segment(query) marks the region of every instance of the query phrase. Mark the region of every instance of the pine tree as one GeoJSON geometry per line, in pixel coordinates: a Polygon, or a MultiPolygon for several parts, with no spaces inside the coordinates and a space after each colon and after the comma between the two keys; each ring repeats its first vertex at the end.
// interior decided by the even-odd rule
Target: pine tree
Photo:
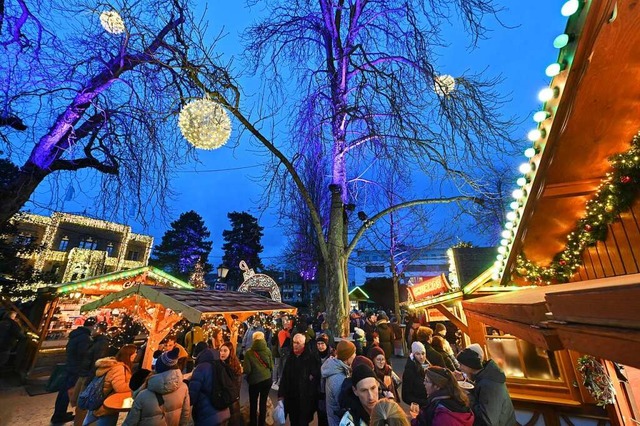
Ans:
{"type": "Polygon", "coordinates": [[[261,239],[263,235],[263,227],[259,226],[256,218],[247,212],[232,212],[227,215],[231,223],[232,229],[223,231],[223,238],[225,242],[222,247],[224,252],[223,261],[229,269],[229,273],[227,277],[226,282],[232,287],[236,287],[243,282],[242,272],[239,268],[240,261],[244,260],[250,268],[256,271],[264,268],[260,258],[260,254],[264,248],[261,244],[261,239]]]}
{"type": "Polygon", "coordinates": [[[189,278],[190,273],[194,270],[197,262],[201,259],[205,260],[202,266],[205,274],[212,269],[212,265],[206,261],[212,248],[212,241],[208,240],[210,233],[200,215],[193,210],[180,215],[179,219],[171,223],[171,229],[167,230],[163,236],[160,244],[155,247],[150,263],[178,277],[185,279],[189,278]]]}
{"type": "Polygon", "coordinates": [[[203,265],[201,259],[198,259],[195,265],[194,270],[190,277],[189,282],[194,288],[199,289],[203,289],[207,287],[207,285],[204,276],[204,270],[203,265]]]}

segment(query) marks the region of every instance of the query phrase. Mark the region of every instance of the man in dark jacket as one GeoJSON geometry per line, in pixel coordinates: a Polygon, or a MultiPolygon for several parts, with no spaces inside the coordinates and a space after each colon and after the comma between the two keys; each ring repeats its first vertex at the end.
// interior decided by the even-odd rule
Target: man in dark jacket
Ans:
{"type": "Polygon", "coordinates": [[[458,354],[457,358],[462,372],[475,381],[474,398],[472,409],[475,416],[474,426],[513,426],[517,424],[513,405],[506,386],[506,376],[493,360],[489,360],[483,363],[483,356],[477,351],[467,348],[458,354]]]}
{"type": "Polygon", "coordinates": [[[376,327],[379,337],[380,347],[383,349],[387,363],[390,363],[391,356],[393,353],[393,342],[395,339],[395,335],[394,331],[389,322],[388,317],[385,312],[380,312],[377,316],[377,320],[376,327]]]}
{"type": "Polygon", "coordinates": [[[374,338],[373,333],[377,331],[376,326],[377,317],[375,312],[368,312],[366,315],[366,319],[362,328],[365,332],[365,336],[367,343],[367,347],[366,351],[370,349],[373,343],[374,338]]]}
{"type": "Polygon", "coordinates": [[[284,401],[285,412],[289,417],[291,426],[300,426],[307,425],[312,421],[318,405],[318,389],[320,381],[320,365],[319,360],[311,350],[306,347],[306,334],[296,333],[292,340],[292,351],[285,363],[278,392],[278,399],[284,401]]]}
{"type": "Polygon", "coordinates": [[[26,338],[22,329],[15,319],[18,312],[12,311],[5,313],[4,317],[0,322],[0,368],[8,362],[11,351],[18,342],[26,338]]]}
{"type": "Polygon", "coordinates": [[[88,353],[91,343],[91,328],[96,322],[95,318],[88,318],[83,325],[72,331],[69,335],[69,339],[66,348],[66,376],[64,384],[58,393],[55,403],[54,412],[51,418],[51,423],[62,423],[72,421],[75,417],[73,413],[66,411],[70,401],[69,396],[69,389],[74,388],[79,376],[79,372],[88,353]]]}

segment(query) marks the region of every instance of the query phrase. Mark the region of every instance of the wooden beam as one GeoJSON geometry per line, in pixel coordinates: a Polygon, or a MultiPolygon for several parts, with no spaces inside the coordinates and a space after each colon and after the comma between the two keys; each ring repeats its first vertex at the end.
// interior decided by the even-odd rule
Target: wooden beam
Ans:
{"type": "Polygon", "coordinates": [[[450,321],[465,334],[469,334],[468,326],[463,320],[459,318],[453,313],[443,304],[438,304],[433,306],[444,315],[450,321]]]}
{"type": "Polygon", "coordinates": [[[21,311],[10,299],[9,297],[3,294],[0,294],[0,302],[11,310],[16,312],[18,316],[31,332],[38,334],[38,330],[31,322],[21,311]]]}

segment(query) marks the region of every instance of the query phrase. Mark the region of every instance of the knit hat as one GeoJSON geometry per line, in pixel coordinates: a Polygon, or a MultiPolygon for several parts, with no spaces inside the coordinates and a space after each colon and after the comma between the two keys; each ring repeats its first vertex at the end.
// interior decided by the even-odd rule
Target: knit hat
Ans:
{"type": "Polygon", "coordinates": [[[172,369],[177,368],[177,364],[179,356],[179,352],[180,352],[178,347],[174,347],[171,351],[163,352],[161,356],[158,359],[156,363],[156,372],[159,373],[172,369]]]}
{"type": "Polygon", "coordinates": [[[460,364],[464,365],[470,368],[475,370],[479,370],[483,368],[482,364],[482,360],[477,352],[469,348],[466,348],[458,354],[456,358],[460,364]]]}
{"type": "Polygon", "coordinates": [[[347,340],[342,340],[337,344],[336,351],[336,355],[339,360],[344,361],[348,360],[356,351],[355,345],[351,342],[347,340]]]}
{"type": "Polygon", "coordinates": [[[420,342],[416,341],[417,342],[413,342],[411,346],[411,353],[414,354],[418,352],[422,353],[426,353],[426,350],[424,345],[420,342]]]}
{"type": "Polygon", "coordinates": [[[356,387],[358,383],[362,380],[366,378],[376,378],[375,374],[372,368],[367,365],[361,364],[354,368],[352,374],[352,387],[356,387]]]}
{"type": "Polygon", "coordinates": [[[261,331],[254,331],[252,335],[252,340],[260,340],[260,339],[264,340],[265,338],[265,336],[263,332],[261,331]]]}
{"type": "Polygon", "coordinates": [[[97,318],[93,316],[92,317],[88,317],[84,322],[83,326],[88,327],[93,327],[97,322],[97,318]]]}
{"type": "Polygon", "coordinates": [[[378,355],[382,355],[385,356],[385,352],[384,351],[381,347],[377,346],[372,346],[368,353],[368,357],[373,361],[378,355]]]}
{"type": "Polygon", "coordinates": [[[445,325],[441,323],[437,323],[435,326],[435,330],[436,334],[438,334],[442,336],[445,336],[447,332],[446,326],[443,326],[445,325]]]}
{"type": "Polygon", "coordinates": [[[364,337],[365,335],[365,334],[364,330],[358,327],[355,327],[354,330],[354,334],[359,336],[360,337],[364,337]]]}
{"type": "Polygon", "coordinates": [[[351,367],[353,371],[357,366],[361,365],[365,365],[369,366],[373,371],[374,366],[372,361],[368,358],[364,356],[360,355],[359,355],[354,358],[351,367]]]}
{"type": "Polygon", "coordinates": [[[483,352],[482,346],[477,343],[473,343],[475,344],[470,344],[467,348],[471,350],[472,350],[478,354],[482,362],[485,358],[484,350],[483,352]]]}
{"type": "Polygon", "coordinates": [[[323,342],[328,345],[329,339],[326,333],[321,333],[317,336],[316,341],[317,342],[323,342]]]}

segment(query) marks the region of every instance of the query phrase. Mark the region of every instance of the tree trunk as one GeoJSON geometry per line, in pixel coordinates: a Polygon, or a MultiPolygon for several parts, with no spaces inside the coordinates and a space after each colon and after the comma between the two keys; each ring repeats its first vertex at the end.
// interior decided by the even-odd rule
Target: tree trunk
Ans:
{"type": "Polygon", "coordinates": [[[331,197],[331,205],[329,229],[328,236],[329,257],[326,267],[326,281],[328,285],[328,292],[326,300],[329,322],[336,336],[345,337],[348,333],[348,296],[346,262],[345,260],[343,206],[340,189],[337,187],[332,190],[331,197]]]}
{"type": "Polygon", "coordinates": [[[29,199],[37,187],[49,173],[28,162],[13,180],[5,186],[0,187],[0,200],[3,200],[0,204],[0,224],[4,224],[15,214],[16,214],[29,199]]]}

